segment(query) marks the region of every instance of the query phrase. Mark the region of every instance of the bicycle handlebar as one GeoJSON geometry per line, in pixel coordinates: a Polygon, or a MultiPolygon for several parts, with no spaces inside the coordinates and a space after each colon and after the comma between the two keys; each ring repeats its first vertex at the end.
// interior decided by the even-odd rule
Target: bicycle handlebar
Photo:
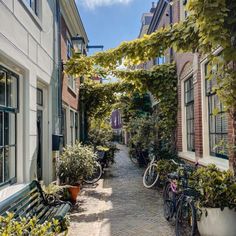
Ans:
{"type": "Polygon", "coordinates": [[[179,169],[183,169],[185,173],[194,171],[194,168],[195,170],[198,166],[198,162],[194,165],[196,166],[192,166],[191,164],[182,163],[178,163],[173,159],[169,160],[176,165],[176,167],[177,165],[179,169]]]}
{"type": "Polygon", "coordinates": [[[176,165],[180,165],[180,163],[178,163],[173,159],[169,160],[171,161],[176,165]]]}

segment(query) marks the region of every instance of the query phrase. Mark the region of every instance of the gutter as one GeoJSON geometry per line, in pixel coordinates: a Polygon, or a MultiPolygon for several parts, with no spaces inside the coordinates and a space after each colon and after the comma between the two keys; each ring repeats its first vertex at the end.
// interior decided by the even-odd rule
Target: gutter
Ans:
{"type": "Polygon", "coordinates": [[[57,30],[58,54],[58,108],[59,126],[59,134],[61,134],[62,128],[61,126],[62,122],[62,68],[61,51],[61,15],[60,4],[60,0],[56,0],[56,13],[57,25],[58,29],[57,30]]]}

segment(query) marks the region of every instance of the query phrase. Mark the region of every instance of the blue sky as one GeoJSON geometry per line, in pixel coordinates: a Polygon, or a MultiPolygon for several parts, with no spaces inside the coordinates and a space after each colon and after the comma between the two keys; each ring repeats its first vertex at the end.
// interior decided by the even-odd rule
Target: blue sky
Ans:
{"type": "Polygon", "coordinates": [[[147,12],[150,10],[153,0],[76,0],[78,8],[90,41],[89,45],[104,45],[104,49],[112,48],[118,46],[122,41],[126,41],[134,39],[138,36],[141,24],[141,19],[142,13],[147,12]]]}

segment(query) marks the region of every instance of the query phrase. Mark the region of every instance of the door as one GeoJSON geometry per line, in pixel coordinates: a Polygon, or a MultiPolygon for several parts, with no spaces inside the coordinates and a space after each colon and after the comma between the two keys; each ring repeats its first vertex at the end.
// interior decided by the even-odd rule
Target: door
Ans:
{"type": "Polygon", "coordinates": [[[37,176],[38,180],[42,180],[43,174],[43,170],[42,172],[43,166],[43,111],[39,109],[37,111],[37,142],[38,140],[37,147],[37,176]]]}

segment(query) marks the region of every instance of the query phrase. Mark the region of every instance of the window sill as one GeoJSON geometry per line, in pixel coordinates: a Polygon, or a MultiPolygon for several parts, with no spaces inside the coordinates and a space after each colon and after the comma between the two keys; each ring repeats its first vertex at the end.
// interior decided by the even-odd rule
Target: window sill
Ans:
{"type": "MultiPolygon", "coordinates": [[[[224,170],[228,170],[229,168],[229,161],[225,159],[219,158],[212,156],[206,156],[202,158],[198,158],[198,163],[203,166],[206,166],[210,164],[215,164],[219,169],[223,171],[224,170]]],[[[195,163],[196,161],[196,157],[194,152],[179,152],[178,155],[182,158],[188,161],[195,163]]]]}
{"type": "Polygon", "coordinates": [[[188,161],[195,163],[196,161],[196,159],[195,152],[179,152],[178,155],[182,158],[188,161]]]}
{"type": "Polygon", "coordinates": [[[211,164],[215,164],[219,169],[223,171],[224,170],[228,170],[229,168],[229,161],[226,159],[224,159],[212,156],[207,156],[199,159],[199,164],[202,165],[206,166],[207,165],[211,164]]]}
{"type": "Polygon", "coordinates": [[[27,185],[25,184],[15,184],[13,185],[6,185],[0,189],[0,202],[8,198],[15,193],[19,191],[27,185]]]}
{"type": "Polygon", "coordinates": [[[30,6],[27,5],[24,0],[20,0],[20,2],[25,9],[27,13],[28,13],[32,20],[33,20],[40,30],[42,30],[42,23],[40,19],[34,12],[30,7],[30,6]]]}

